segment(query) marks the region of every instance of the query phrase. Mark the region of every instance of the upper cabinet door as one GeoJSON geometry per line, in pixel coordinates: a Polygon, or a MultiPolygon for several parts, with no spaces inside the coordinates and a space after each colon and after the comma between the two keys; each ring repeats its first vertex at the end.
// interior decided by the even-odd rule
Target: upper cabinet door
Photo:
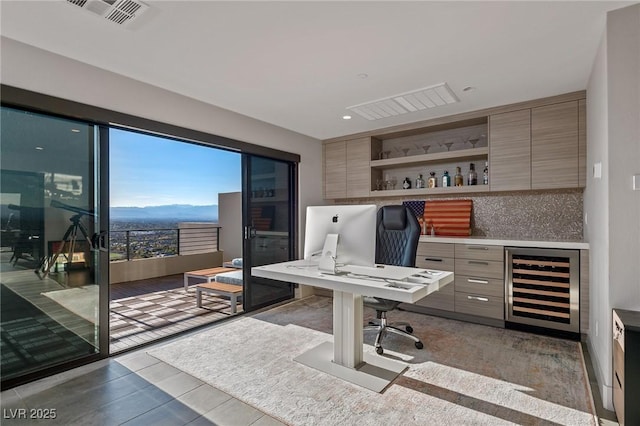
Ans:
{"type": "Polygon", "coordinates": [[[340,141],[325,144],[323,147],[324,161],[324,198],[328,199],[345,198],[347,193],[346,176],[347,176],[346,151],[346,142],[340,141]]]}
{"type": "Polygon", "coordinates": [[[578,145],[579,149],[578,154],[578,186],[583,188],[586,187],[586,151],[587,147],[586,134],[586,102],[585,98],[578,101],[578,145]]]}
{"type": "Polygon", "coordinates": [[[368,137],[346,141],[346,162],[347,166],[346,175],[346,179],[347,197],[368,197],[370,193],[371,185],[370,156],[371,158],[371,139],[368,137]]]}
{"type": "Polygon", "coordinates": [[[531,137],[530,126],[531,120],[530,109],[504,113],[490,116],[489,125],[490,143],[489,160],[489,183],[491,191],[508,190],[527,190],[531,188],[531,137]]]}
{"type": "Polygon", "coordinates": [[[578,186],[579,165],[578,122],[578,100],[534,108],[532,108],[531,113],[532,161],[531,166],[532,189],[570,188],[578,186]]]}

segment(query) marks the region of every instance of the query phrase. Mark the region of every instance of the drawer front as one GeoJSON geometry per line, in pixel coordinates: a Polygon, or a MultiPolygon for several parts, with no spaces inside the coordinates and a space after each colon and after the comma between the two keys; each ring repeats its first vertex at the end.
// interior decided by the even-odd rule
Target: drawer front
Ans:
{"type": "Polygon", "coordinates": [[[505,285],[503,280],[498,278],[486,278],[470,276],[455,275],[455,291],[460,292],[464,292],[474,294],[504,297],[505,291],[505,285]]]}
{"type": "Polygon", "coordinates": [[[455,258],[498,261],[503,261],[504,257],[504,247],[502,246],[471,244],[455,244],[455,258]]]}
{"type": "Polygon", "coordinates": [[[491,296],[460,292],[455,292],[455,312],[460,313],[502,320],[504,320],[504,297],[491,296]]]}
{"type": "Polygon", "coordinates": [[[418,257],[446,257],[453,258],[455,251],[454,247],[456,244],[446,243],[422,242],[418,242],[417,253],[418,257]]]}
{"type": "Polygon", "coordinates": [[[416,267],[419,268],[440,270],[447,271],[454,271],[455,263],[453,258],[447,258],[431,256],[421,256],[417,255],[416,258],[416,267]]]}
{"type": "Polygon", "coordinates": [[[504,278],[504,263],[500,261],[480,260],[464,259],[455,258],[455,274],[459,275],[475,277],[484,277],[502,279],[504,278]]]}
{"type": "Polygon", "coordinates": [[[432,293],[416,302],[416,305],[422,306],[430,308],[454,312],[454,287],[453,283],[449,283],[442,288],[437,291],[432,293]]]}

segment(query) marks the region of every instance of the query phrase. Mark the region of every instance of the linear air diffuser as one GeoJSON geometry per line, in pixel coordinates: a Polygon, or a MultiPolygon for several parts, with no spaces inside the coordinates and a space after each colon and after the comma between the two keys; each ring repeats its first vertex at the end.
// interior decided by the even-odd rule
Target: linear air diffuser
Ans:
{"type": "Polygon", "coordinates": [[[375,120],[390,117],[441,106],[458,102],[460,101],[446,83],[439,84],[373,101],[347,107],[347,109],[359,115],[368,120],[375,120]]]}
{"type": "Polygon", "coordinates": [[[67,3],[74,5],[119,25],[126,26],[132,22],[150,7],[138,0],[67,0],[67,3]]]}

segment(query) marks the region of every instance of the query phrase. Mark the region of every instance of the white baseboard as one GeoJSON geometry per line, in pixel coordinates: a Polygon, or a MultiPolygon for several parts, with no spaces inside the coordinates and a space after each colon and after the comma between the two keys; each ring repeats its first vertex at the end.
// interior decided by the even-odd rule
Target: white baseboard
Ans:
{"type": "Polygon", "coordinates": [[[598,352],[596,352],[591,339],[589,335],[587,335],[587,343],[594,372],[595,372],[596,378],[602,401],[602,405],[606,410],[613,411],[614,409],[612,401],[613,391],[612,386],[607,385],[606,382],[605,377],[599,364],[598,359],[595,355],[598,352]]]}

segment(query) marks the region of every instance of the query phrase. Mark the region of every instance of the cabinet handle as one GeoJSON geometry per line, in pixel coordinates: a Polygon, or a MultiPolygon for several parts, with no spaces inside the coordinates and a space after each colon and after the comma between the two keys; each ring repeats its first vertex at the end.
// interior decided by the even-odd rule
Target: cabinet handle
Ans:
{"type": "Polygon", "coordinates": [[[441,262],[444,260],[440,258],[424,258],[425,261],[430,261],[441,262]]]}
{"type": "Polygon", "coordinates": [[[475,261],[469,260],[468,263],[471,264],[475,264],[488,266],[489,264],[488,262],[484,261],[475,261]]]}
{"type": "Polygon", "coordinates": [[[620,389],[622,389],[622,384],[619,378],[617,371],[615,372],[615,376],[619,386],[620,386],[620,389]]]}
{"type": "Polygon", "coordinates": [[[469,278],[466,280],[470,283],[487,284],[489,284],[489,281],[485,280],[473,279],[469,278]]]}
{"type": "Polygon", "coordinates": [[[468,246],[467,248],[470,250],[487,250],[490,248],[483,246],[468,246]]]}
{"type": "Polygon", "coordinates": [[[466,297],[470,300],[474,300],[484,302],[488,302],[489,300],[489,299],[485,297],[473,296],[468,296],[466,297]]]}

